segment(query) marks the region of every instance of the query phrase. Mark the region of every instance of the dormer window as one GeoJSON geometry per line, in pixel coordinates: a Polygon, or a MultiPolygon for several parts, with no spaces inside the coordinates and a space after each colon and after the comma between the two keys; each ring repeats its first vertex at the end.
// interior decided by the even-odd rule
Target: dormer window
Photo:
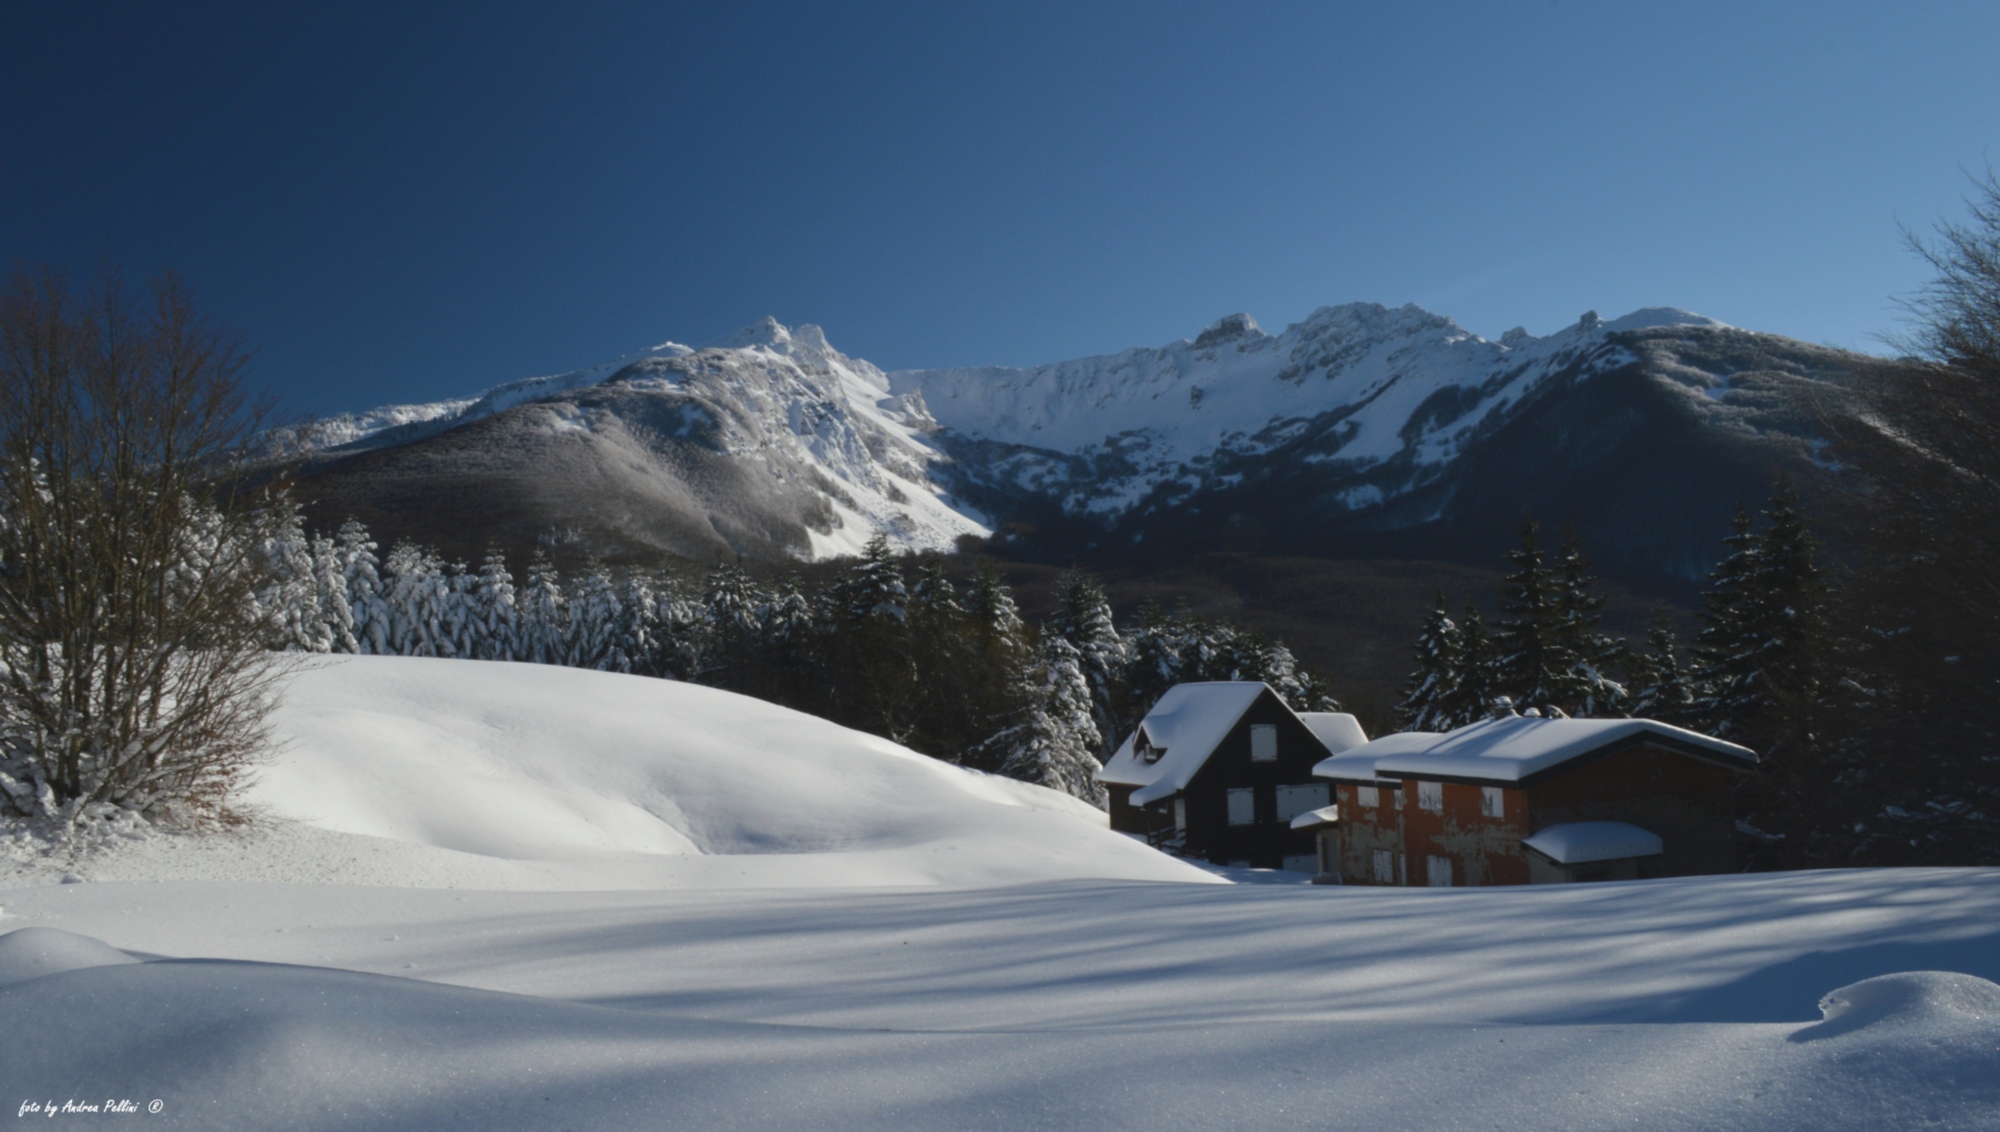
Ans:
{"type": "Polygon", "coordinates": [[[1145,763],[1149,764],[1156,763],[1164,752],[1164,748],[1154,745],[1142,728],[1135,743],[1135,754],[1145,763]]]}

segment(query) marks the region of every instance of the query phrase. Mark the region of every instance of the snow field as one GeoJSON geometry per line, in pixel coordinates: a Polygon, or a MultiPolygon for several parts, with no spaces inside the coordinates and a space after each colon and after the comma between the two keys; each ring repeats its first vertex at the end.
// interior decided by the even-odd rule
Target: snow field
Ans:
{"type": "Polygon", "coordinates": [[[2000,921],[2000,870],[1872,870],[1514,889],[1424,890],[1229,884],[1104,829],[1102,815],[1052,792],[954,769],[822,721],[714,690],[568,669],[404,658],[339,658],[301,672],[277,721],[287,747],[250,793],[268,821],[250,834],[123,840],[96,858],[14,860],[0,890],[0,1106],[132,1099],[149,1127],[214,1129],[1033,1128],[1992,1128],[2000,1121],[2000,921]]]}

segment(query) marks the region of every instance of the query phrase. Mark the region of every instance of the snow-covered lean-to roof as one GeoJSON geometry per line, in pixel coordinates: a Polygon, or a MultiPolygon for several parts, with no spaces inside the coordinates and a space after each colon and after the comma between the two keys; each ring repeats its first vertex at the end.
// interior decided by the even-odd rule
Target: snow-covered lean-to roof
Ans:
{"type": "Polygon", "coordinates": [[[1308,829],[1339,823],[1339,806],[1335,804],[1302,813],[1291,819],[1290,829],[1308,829]]]}
{"type": "Polygon", "coordinates": [[[1097,775],[1101,782],[1137,787],[1130,799],[1132,805],[1144,805],[1173,795],[1186,786],[1225,736],[1267,688],[1262,682],[1204,682],[1178,684],[1166,692],[1097,775]],[[1150,763],[1136,751],[1139,738],[1158,755],[1150,763]]]}
{"type": "Polygon", "coordinates": [[[1662,838],[1631,823],[1611,821],[1591,821],[1558,824],[1539,831],[1524,840],[1524,845],[1563,865],[1572,865],[1662,854],[1664,850],[1662,838]]]}
{"type": "Polygon", "coordinates": [[[1667,724],[1645,719],[1573,719],[1512,716],[1486,720],[1443,734],[1412,732],[1386,736],[1322,761],[1313,770],[1317,776],[1346,781],[1372,782],[1378,779],[1416,777],[1522,784],[1574,759],[1645,740],[1701,758],[1743,769],[1754,767],[1758,757],[1748,748],[1667,724]]]}
{"type": "Polygon", "coordinates": [[[1298,717],[1332,754],[1336,754],[1367,743],[1368,739],[1355,716],[1341,712],[1311,712],[1298,713],[1298,717]]]}

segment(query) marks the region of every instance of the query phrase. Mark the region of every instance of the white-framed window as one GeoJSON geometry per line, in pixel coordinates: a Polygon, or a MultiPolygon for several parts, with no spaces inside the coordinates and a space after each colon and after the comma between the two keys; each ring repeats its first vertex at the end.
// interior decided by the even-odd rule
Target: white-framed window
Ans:
{"type": "Polygon", "coordinates": [[[1227,791],[1227,816],[1228,824],[1234,826],[1255,824],[1255,805],[1254,788],[1232,788],[1227,791]]]}
{"type": "Polygon", "coordinates": [[[1505,816],[1503,787],[1482,787],[1481,812],[1484,817],[1501,818],[1505,816]]]}
{"type": "Polygon", "coordinates": [[[1328,785],[1322,784],[1280,785],[1276,788],[1276,819],[1280,822],[1288,822],[1298,815],[1329,805],[1328,785]]]}
{"type": "Polygon", "coordinates": [[[1250,729],[1251,749],[1251,757],[1253,761],[1275,761],[1278,756],[1277,727],[1273,724],[1253,724],[1250,729]]]}
{"type": "Polygon", "coordinates": [[[1374,786],[1361,786],[1356,788],[1357,804],[1362,807],[1371,808],[1379,807],[1381,803],[1379,788],[1374,786]]]}
{"type": "Polygon", "coordinates": [[[1427,872],[1427,883],[1429,887],[1453,887],[1453,867],[1451,858],[1431,855],[1426,858],[1427,872]]]}
{"type": "Polygon", "coordinates": [[[1443,807],[1442,783],[1419,781],[1417,785],[1417,805],[1420,810],[1442,814],[1443,807]]]}
{"type": "Polygon", "coordinates": [[[1378,884],[1391,885],[1396,882],[1395,856],[1390,850],[1378,849],[1372,853],[1372,879],[1378,884]]]}

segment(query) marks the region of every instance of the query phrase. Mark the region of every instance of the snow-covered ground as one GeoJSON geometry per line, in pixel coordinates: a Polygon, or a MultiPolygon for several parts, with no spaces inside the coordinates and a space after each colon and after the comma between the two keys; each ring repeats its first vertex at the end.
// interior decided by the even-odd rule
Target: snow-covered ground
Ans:
{"type": "Polygon", "coordinates": [[[967,774],[820,721],[706,689],[534,666],[359,657],[318,664],[297,678],[279,723],[290,744],[252,793],[266,825],[252,834],[134,840],[79,862],[15,858],[0,879],[0,1104],[132,1102],[136,1112],[55,1115],[169,1128],[1438,1128],[1990,1128],[2000,1124],[2000,971],[2000,870],[1822,872],[1522,889],[1400,890],[1227,883],[1105,830],[1101,816],[1037,789],[967,774]]]}

